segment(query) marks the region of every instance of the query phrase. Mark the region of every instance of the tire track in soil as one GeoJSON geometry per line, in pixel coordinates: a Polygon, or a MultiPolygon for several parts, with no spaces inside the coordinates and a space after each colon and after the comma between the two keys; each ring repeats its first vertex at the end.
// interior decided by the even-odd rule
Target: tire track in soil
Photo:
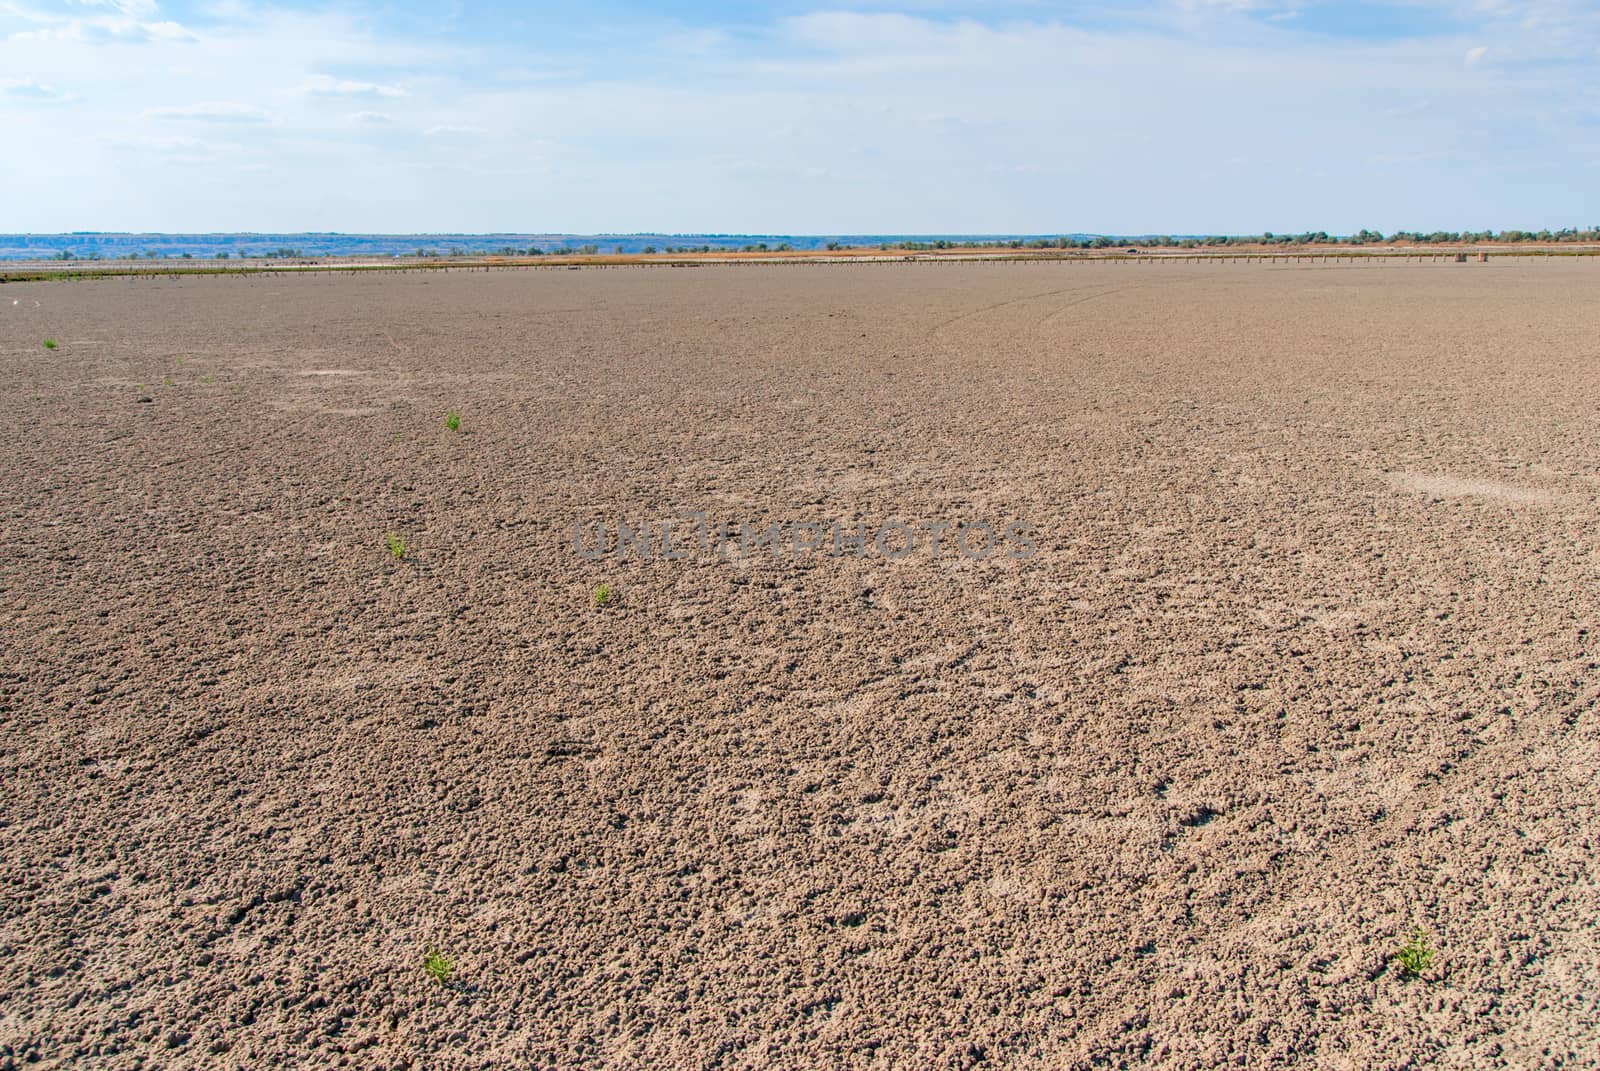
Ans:
{"type": "MultiPolygon", "coordinates": [[[[927,337],[935,338],[948,328],[965,320],[977,317],[996,310],[1057,295],[1082,292],[1083,287],[1066,287],[1023,296],[989,304],[949,318],[934,325],[927,330],[927,337]]],[[[1069,303],[1064,309],[1099,296],[1106,296],[1118,290],[1109,290],[1087,295],[1078,302],[1069,303]]],[[[1117,289],[1129,289],[1125,287],[1117,289]]]]}
{"type": "Polygon", "coordinates": [[[1149,283],[1141,282],[1124,285],[1105,286],[1101,283],[1092,293],[1083,293],[1083,287],[1058,288],[989,304],[944,320],[929,330],[926,336],[947,352],[951,352],[951,343],[942,334],[950,327],[995,311],[1064,294],[1076,294],[1080,296],[1047,312],[1027,330],[1035,340],[1043,334],[1048,324],[1075,308],[1094,301],[1145,288],[1149,283]]]}

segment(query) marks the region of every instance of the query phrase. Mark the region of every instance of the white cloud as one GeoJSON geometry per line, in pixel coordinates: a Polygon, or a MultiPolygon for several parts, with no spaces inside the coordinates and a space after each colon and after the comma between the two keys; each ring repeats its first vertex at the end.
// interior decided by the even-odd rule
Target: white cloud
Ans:
{"type": "Polygon", "coordinates": [[[270,122],[272,116],[264,110],[245,104],[222,102],[206,102],[188,105],[151,108],[143,113],[146,118],[161,120],[176,120],[221,123],[236,123],[253,124],[270,122]]]}
{"type": "Polygon", "coordinates": [[[1487,54],[1488,50],[1487,46],[1477,46],[1468,50],[1465,55],[1465,63],[1469,66],[1474,66],[1487,54]]]}
{"type": "Polygon", "coordinates": [[[341,80],[320,74],[308,77],[300,92],[313,95],[341,95],[352,96],[369,95],[387,97],[398,97],[406,95],[404,89],[397,86],[349,80],[341,80]]]}
{"type": "Polygon", "coordinates": [[[196,137],[179,135],[160,136],[138,135],[132,136],[120,135],[105,139],[105,143],[123,148],[132,148],[165,151],[194,150],[206,147],[206,142],[196,137]]]}
{"type": "Polygon", "coordinates": [[[74,0],[79,6],[111,8],[127,18],[148,18],[158,12],[159,6],[156,0],[74,0]]]}
{"type": "Polygon", "coordinates": [[[932,50],[938,50],[947,59],[959,58],[963,43],[976,42],[988,43],[1007,38],[1015,44],[1020,27],[992,27],[967,19],[951,22],[942,22],[901,14],[862,13],[847,11],[823,11],[784,19],[779,25],[785,36],[795,44],[837,52],[873,53],[905,59],[932,50]]]}
{"type": "Polygon", "coordinates": [[[13,35],[15,40],[40,42],[61,41],[78,41],[103,44],[114,43],[130,44],[157,41],[199,41],[199,37],[179,24],[171,21],[145,22],[118,17],[94,17],[67,20],[40,30],[23,31],[13,35]]]}
{"type": "Polygon", "coordinates": [[[0,20],[8,18],[35,27],[11,33],[10,40],[43,44],[54,42],[78,42],[94,44],[132,44],[199,40],[197,35],[177,22],[157,17],[159,9],[154,0],[76,0],[66,4],[57,3],[53,9],[41,9],[10,3],[0,5],[0,20]],[[84,8],[106,10],[107,14],[81,14],[84,8]]]}
{"type": "Polygon", "coordinates": [[[355,122],[368,125],[382,125],[393,124],[398,120],[390,114],[372,111],[362,111],[351,114],[351,119],[355,122]]]}
{"type": "Polygon", "coordinates": [[[68,95],[52,86],[38,82],[31,78],[14,78],[0,80],[0,91],[9,96],[34,100],[55,102],[69,99],[68,95]]]}
{"type": "Polygon", "coordinates": [[[243,146],[230,142],[217,142],[191,136],[169,135],[119,134],[100,139],[102,144],[122,154],[124,159],[149,158],[163,165],[177,163],[214,166],[236,162],[246,151],[243,146]]]}
{"type": "Polygon", "coordinates": [[[468,125],[441,124],[430,127],[425,130],[425,135],[430,137],[449,136],[458,136],[475,137],[488,135],[490,131],[480,127],[468,125]]]}
{"type": "Polygon", "coordinates": [[[1278,10],[1286,10],[1292,14],[1297,5],[1273,0],[1178,0],[1178,6],[1186,11],[1211,10],[1231,12],[1278,10]]]}

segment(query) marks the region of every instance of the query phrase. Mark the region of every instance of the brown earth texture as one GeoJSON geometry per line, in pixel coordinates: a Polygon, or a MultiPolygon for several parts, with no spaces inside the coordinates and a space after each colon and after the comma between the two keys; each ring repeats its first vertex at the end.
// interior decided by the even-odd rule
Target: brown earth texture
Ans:
{"type": "Polygon", "coordinates": [[[0,779],[0,1068],[1571,1068],[1600,1066],[1600,621],[1600,262],[1530,260],[1476,264],[920,264],[491,271],[29,283],[0,286],[0,779]],[[687,538],[660,525],[691,512],[777,542],[687,538]],[[622,520],[651,539],[588,558],[622,520]]]}

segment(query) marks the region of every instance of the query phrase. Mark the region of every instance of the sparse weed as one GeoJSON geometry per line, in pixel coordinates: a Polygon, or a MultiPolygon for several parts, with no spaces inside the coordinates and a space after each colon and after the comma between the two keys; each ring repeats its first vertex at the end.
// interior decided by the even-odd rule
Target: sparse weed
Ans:
{"type": "Polygon", "coordinates": [[[424,970],[442,986],[449,986],[454,970],[453,962],[437,949],[429,947],[425,956],[424,963],[424,970]]]}
{"type": "Polygon", "coordinates": [[[594,602],[597,607],[603,607],[609,604],[613,599],[613,592],[609,584],[601,583],[594,588],[593,596],[594,602]]]}
{"type": "Polygon", "coordinates": [[[451,411],[446,414],[444,422],[447,429],[453,432],[459,430],[461,423],[461,417],[458,411],[451,411]]]}
{"type": "Polygon", "coordinates": [[[1393,956],[1403,976],[1411,978],[1419,977],[1431,966],[1435,953],[1427,933],[1420,927],[1413,931],[1402,946],[1393,956]]]}
{"type": "Polygon", "coordinates": [[[57,349],[58,343],[54,338],[46,338],[43,342],[43,346],[48,350],[53,350],[57,349]]]}
{"type": "Polygon", "coordinates": [[[208,373],[203,377],[203,382],[209,385],[215,383],[215,377],[213,373],[208,373]]]}
{"type": "Polygon", "coordinates": [[[403,539],[399,534],[390,531],[386,536],[386,543],[389,551],[394,559],[401,560],[405,557],[407,547],[403,539]]]}

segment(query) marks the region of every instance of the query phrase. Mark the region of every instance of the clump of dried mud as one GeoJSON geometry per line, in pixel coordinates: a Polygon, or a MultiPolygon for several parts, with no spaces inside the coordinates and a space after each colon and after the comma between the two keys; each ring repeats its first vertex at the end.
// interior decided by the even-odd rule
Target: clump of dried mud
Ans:
{"type": "Polygon", "coordinates": [[[1529,262],[1485,265],[923,265],[127,280],[0,287],[0,491],[0,1067],[731,1067],[1589,1067],[1600,1050],[1596,635],[1600,265],[1529,262]],[[688,509],[736,522],[1028,520],[1039,533],[1036,556],[584,561],[568,545],[574,521],[659,518],[688,509]],[[1406,978],[1390,957],[1421,926],[1437,951],[1422,978],[1406,978]],[[422,969],[434,947],[452,960],[448,987],[422,969]]]}

